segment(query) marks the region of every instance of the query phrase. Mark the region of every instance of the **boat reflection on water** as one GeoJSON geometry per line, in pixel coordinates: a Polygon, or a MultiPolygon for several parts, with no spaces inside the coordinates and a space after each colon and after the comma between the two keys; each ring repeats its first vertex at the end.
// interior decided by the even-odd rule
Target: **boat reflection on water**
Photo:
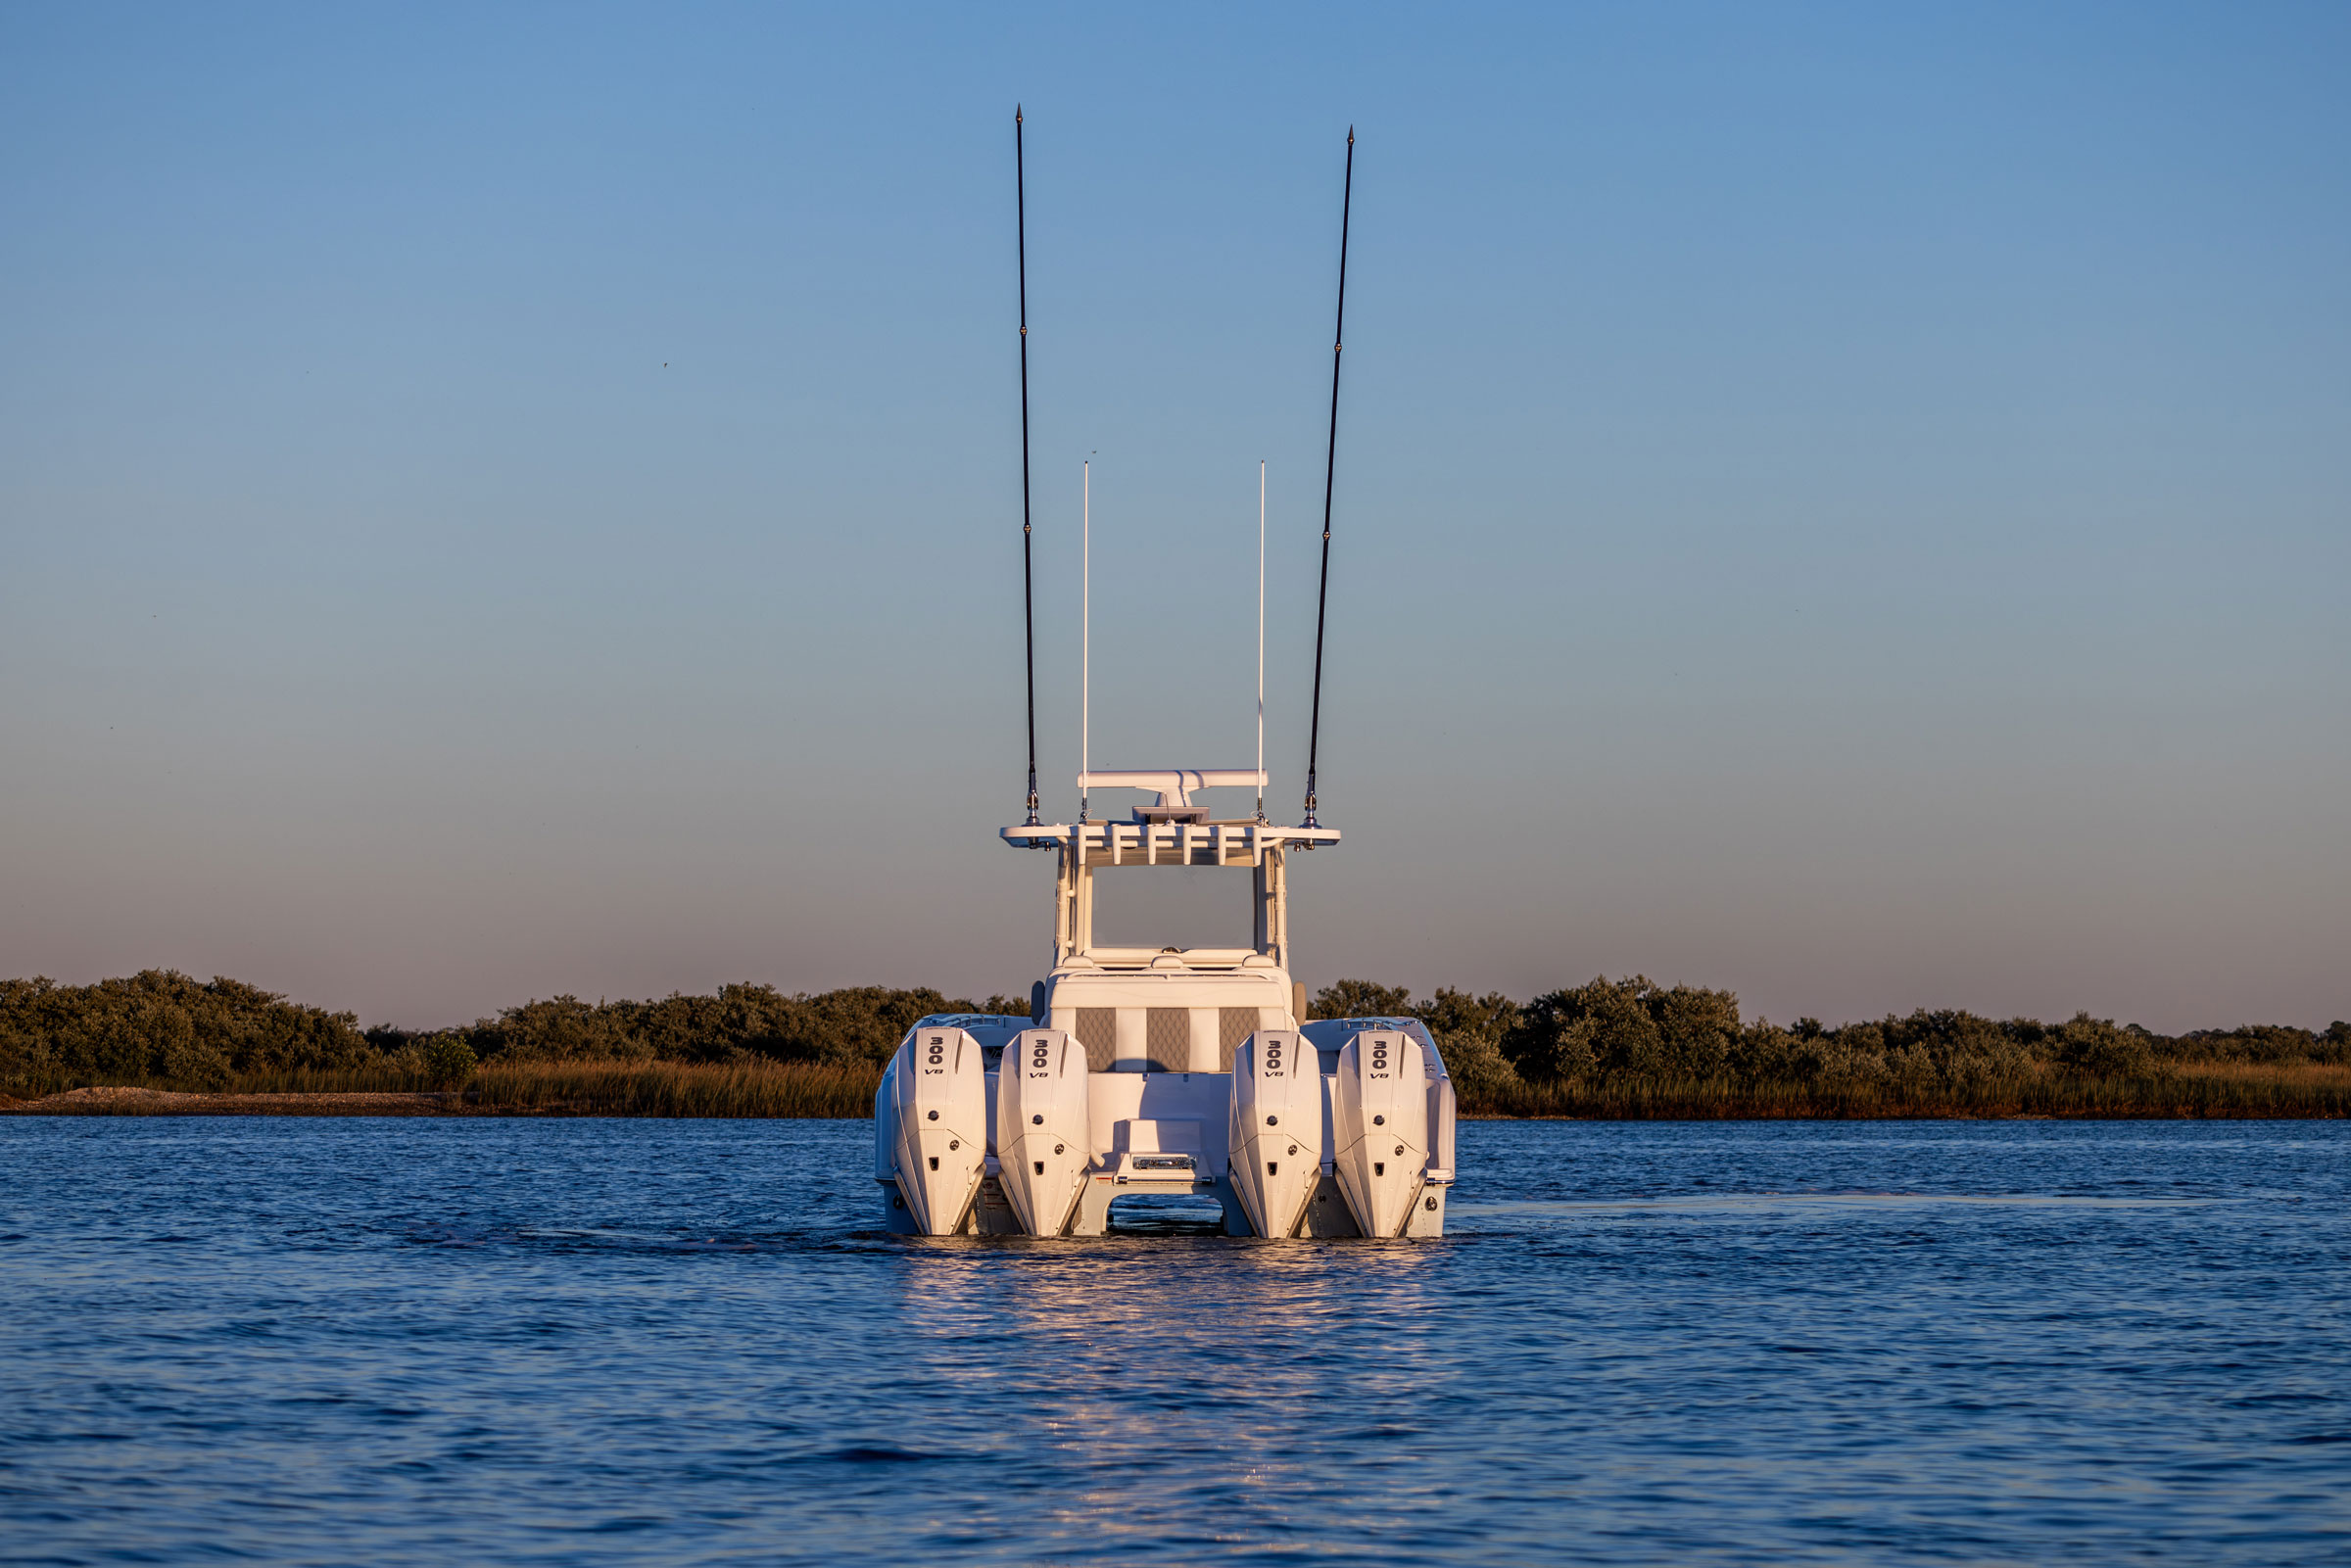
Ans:
{"type": "Polygon", "coordinates": [[[1448,1350],[1439,1288],[1452,1247],[1415,1241],[1272,1242],[1222,1236],[1128,1234],[1118,1239],[947,1238],[899,1242],[897,1333],[928,1345],[915,1355],[930,1366],[952,1361],[976,1402],[999,1400],[1025,1379],[1046,1378],[1016,1435],[1023,1467],[1068,1483],[1023,1500],[1039,1550],[1061,1538],[1112,1548],[1122,1540],[1167,1547],[1171,1532],[1198,1532],[1204,1546],[1219,1539],[1213,1521],[1296,1516],[1318,1506],[1328,1482],[1327,1454],[1297,1446],[1299,1432],[1361,1449],[1363,1466],[1406,1465],[1421,1444],[1435,1442],[1442,1410],[1460,1402],[1458,1347],[1448,1350]]]}

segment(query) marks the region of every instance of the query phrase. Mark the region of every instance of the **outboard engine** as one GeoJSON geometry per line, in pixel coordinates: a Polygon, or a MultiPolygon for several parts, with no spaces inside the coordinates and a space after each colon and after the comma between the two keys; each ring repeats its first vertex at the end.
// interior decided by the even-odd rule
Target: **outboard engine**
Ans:
{"type": "Polygon", "coordinates": [[[1428,1158],[1428,1088],[1424,1050],[1415,1039],[1401,1031],[1366,1030],[1355,1034],[1341,1050],[1332,1090],[1332,1118],[1335,1147],[1334,1172],[1346,1202],[1364,1235],[1384,1238],[1402,1235],[1425,1180],[1428,1158]]]}
{"type": "Polygon", "coordinates": [[[1084,1047],[1062,1030],[1041,1028],[1022,1031],[1009,1044],[1000,1063],[997,1081],[996,1125],[1000,1184],[1025,1232],[1033,1236],[1063,1235],[1082,1190],[1090,1155],[1088,1144],[1088,1069],[1084,1047]]]}
{"type": "Polygon", "coordinates": [[[986,1160],[987,1109],[984,1061],[978,1039],[962,1029],[949,1026],[918,1026],[899,1048],[887,1079],[888,1115],[896,1183],[919,1235],[952,1235],[962,1228],[980,1189],[986,1160]]]}
{"type": "Polygon", "coordinates": [[[1263,1238],[1287,1238],[1296,1234],[1303,1212],[1320,1178],[1323,1114],[1319,1057],[1314,1046],[1292,1031],[1260,1030],[1250,1035],[1235,1054],[1232,1070],[1228,1139],[1228,1178],[1254,1229],[1263,1238]]]}

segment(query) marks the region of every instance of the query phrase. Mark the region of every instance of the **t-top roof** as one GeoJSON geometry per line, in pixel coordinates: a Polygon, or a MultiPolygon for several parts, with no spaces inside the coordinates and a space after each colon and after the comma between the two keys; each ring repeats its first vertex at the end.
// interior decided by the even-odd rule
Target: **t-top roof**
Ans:
{"type": "Polygon", "coordinates": [[[1077,776],[1080,789],[1122,788],[1153,791],[1157,799],[1122,821],[1006,827],[999,833],[1007,842],[1033,848],[1075,844],[1082,865],[1259,865],[1268,847],[1308,848],[1339,842],[1339,831],[1315,827],[1283,827],[1256,818],[1210,819],[1207,808],[1191,798],[1196,789],[1250,787],[1262,792],[1271,776],[1259,769],[1162,769],[1154,770],[1090,770],[1077,776]]]}
{"type": "Polygon", "coordinates": [[[1004,827],[999,836],[1013,844],[1038,848],[1074,844],[1082,864],[1105,866],[1256,866],[1269,848],[1310,848],[1336,844],[1342,835],[1337,829],[1292,827],[1254,821],[1235,822],[1114,822],[1004,827]]]}

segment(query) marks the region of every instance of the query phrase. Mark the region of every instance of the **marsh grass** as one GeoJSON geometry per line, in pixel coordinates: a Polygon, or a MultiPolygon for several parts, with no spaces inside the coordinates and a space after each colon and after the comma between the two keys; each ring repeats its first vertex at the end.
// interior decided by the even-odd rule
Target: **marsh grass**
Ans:
{"type": "MultiPolygon", "coordinates": [[[[2147,1076],[2095,1078],[2053,1072],[1938,1085],[1881,1081],[1841,1084],[1625,1076],[1596,1082],[1513,1083],[1483,1095],[1463,1095],[1461,1112],[1468,1117],[1639,1120],[1999,1118],[2331,1118],[2351,1116],[2351,1065],[2285,1063],[2187,1063],[2147,1076]]],[[[437,1093],[422,1073],[377,1069],[252,1074],[223,1085],[154,1080],[126,1086],[181,1092],[202,1088],[222,1095],[290,1094],[319,1097],[318,1111],[329,1111],[331,1096],[416,1094],[421,1114],[751,1118],[864,1118],[870,1116],[881,1069],[861,1065],[788,1064],[755,1060],[737,1064],[490,1063],[476,1069],[459,1091],[437,1093]]],[[[73,1108],[94,1115],[164,1114],[177,1108],[124,1102],[73,1108]]],[[[82,1085],[62,1082],[20,1087],[25,1100],[82,1085]]],[[[383,1107],[353,1104],[349,1114],[381,1114],[383,1107]]],[[[222,1107],[218,1109],[293,1112],[297,1107],[222,1107]]]]}
{"type": "Polygon", "coordinates": [[[2325,1063],[2306,1061],[2286,1061],[2274,1063],[2203,1062],[2182,1063],[2172,1069],[2178,1077],[2253,1084],[2270,1084],[2300,1090],[2338,1089],[2351,1092],[2351,1064],[2325,1063]]]}
{"type": "Polygon", "coordinates": [[[455,1087],[425,1071],[399,1065],[373,1064],[357,1068],[268,1070],[219,1076],[180,1077],[131,1073],[42,1071],[18,1075],[1,1086],[9,1095],[27,1100],[86,1087],[145,1089],[168,1093],[196,1093],[221,1095],[423,1093],[455,1087]]]}
{"type": "Polygon", "coordinates": [[[2351,1115],[2351,1068],[2298,1062],[2272,1064],[2193,1064],[2143,1076],[2090,1077],[2057,1073],[1988,1078],[1956,1084],[1869,1081],[1845,1084],[1619,1076],[1592,1084],[1574,1080],[1511,1086],[1462,1102],[1463,1116],[1500,1118],[1541,1117],[1632,1120],[1992,1118],[2333,1118],[2351,1115]]]}
{"type": "Polygon", "coordinates": [[[374,1069],[248,1074],[228,1081],[42,1081],[13,1085],[0,1109],[24,1109],[46,1096],[93,1086],[207,1096],[209,1105],[112,1097],[39,1107],[47,1113],[89,1115],[166,1115],[207,1110],[250,1114],[347,1114],[553,1115],[666,1117],[870,1117],[881,1069],[864,1067],[754,1062],[740,1064],[494,1064],[477,1069],[459,1088],[436,1082],[426,1073],[374,1069]],[[303,1095],[310,1104],[240,1104],[253,1095],[303,1095]],[[416,1104],[399,1108],[349,1098],[380,1095],[414,1096],[416,1104]]]}
{"type": "Polygon", "coordinates": [[[737,1064],[491,1064],[478,1069],[464,1088],[468,1105],[489,1112],[686,1117],[870,1117],[882,1070],[861,1065],[792,1064],[755,1061],[737,1064]]]}

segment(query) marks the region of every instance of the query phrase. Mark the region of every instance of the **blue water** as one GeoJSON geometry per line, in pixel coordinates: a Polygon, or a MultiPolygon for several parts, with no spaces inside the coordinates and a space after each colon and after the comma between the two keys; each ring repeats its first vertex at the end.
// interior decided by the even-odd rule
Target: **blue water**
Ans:
{"type": "Polygon", "coordinates": [[[1464,1124],[1453,1235],[1441,1242],[1264,1245],[1197,1235],[1182,1205],[1127,1215],[1147,1233],[1091,1242],[902,1242],[875,1232],[866,1126],[816,1122],[0,1118],[0,1558],[12,1562],[716,1563],[2351,1562],[2351,1126],[2319,1123],[1464,1124]]]}

